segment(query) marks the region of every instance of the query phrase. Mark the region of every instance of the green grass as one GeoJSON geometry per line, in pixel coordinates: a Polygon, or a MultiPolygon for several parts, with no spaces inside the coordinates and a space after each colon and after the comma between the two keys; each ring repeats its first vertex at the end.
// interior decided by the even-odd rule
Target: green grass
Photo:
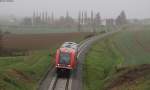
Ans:
{"type": "Polygon", "coordinates": [[[77,32],[78,31],[77,28],[59,28],[45,27],[47,26],[43,27],[45,26],[41,27],[39,26],[35,26],[31,27],[33,26],[27,27],[22,27],[24,26],[20,27],[1,27],[2,31],[5,32],[7,32],[5,31],[17,34],[33,34],[48,33],[60,33],[73,32],[77,32]]]}
{"type": "MultiPolygon", "coordinates": [[[[63,27],[56,27],[42,26],[7,26],[9,27],[5,26],[6,27],[2,26],[1,29],[3,32],[9,32],[17,34],[34,34],[49,33],[63,33],[74,32],[78,32],[78,27],[69,27],[71,28],[63,27]]],[[[89,27],[85,26],[87,27],[82,27],[81,30],[81,32],[92,32],[93,31],[91,27],[89,27]]],[[[96,28],[96,32],[100,32],[106,30],[106,27],[104,26],[100,26],[96,28]]]]}
{"type": "Polygon", "coordinates": [[[117,51],[114,47],[113,45],[109,45],[113,42],[112,41],[108,39],[106,40],[105,40],[101,42],[99,42],[93,45],[90,51],[87,55],[87,56],[84,66],[84,90],[102,90],[104,88],[104,84],[107,79],[111,77],[111,76],[114,72],[115,67],[117,67],[117,65],[121,64],[122,60],[122,59],[117,51]]]}
{"type": "MultiPolygon", "coordinates": [[[[36,90],[39,81],[48,68],[52,63],[53,59],[53,57],[49,56],[49,51],[47,50],[42,50],[40,51],[34,51],[30,52],[29,56],[13,57],[4,57],[0,58],[0,90],[36,90]]],[[[51,50],[52,55],[54,53],[55,49],[52,52],[51,50]]]]}
{"type": "Polygon", "coordinates": [[[150,58],[149,51],[146,50],[150,47],[146,47],[144,48],[140,45],[141,43],[144,46],[148,46],[150,45],[149,40],[150,42],[150,35],[149,37],[150,30],[145,30],[143,31],[123,31],[123,32],[119,34],[114,37],[114,42],[117,49],[118,47],[118,51],[123,55],[124,60],[123,64],[126,66],[127,65],[134,65],[143,64],[150,63],[150,59],[149,61],[150,58]],[[136,32],[140,32],[138,34],[138,36],[136,32]],[[137,39],[138,41],[138,42],[136,41],[137,39]],[[138,43],[140,42],[140,44],[138,43]]]}
{"type": "MultiPolygon", "coordinates": [[[[25,56],[11,57],[0,57],[0,90],[36,90],[38,86],[39,82],[39,81],[41,78],[46,72],[50,66],[54,64],[54,58],[57,46],[56,44],[55,47],[51,47],[51,49],[43,50],[37,50],[29,52],[29,55],[25,56]]],[[[78,42],[78,43],[84,39],[85,39],[85,36],[79,36],[79,37],[74,39],[73,41],[78,42]]]]}
{"type": "MultiPolygon", "coordinates": [[[[105,90],[105,88],[112,82],[110,81],[115,81],[119,75],[123,75],[123,73],[129,70],[131,70],[138,66],[142,64],[150,64],[150,53],[147,49],[150,48],[146,46],[150,46],[150,28],[144,26],[142,27],[133,29],[132,27],[128,28],[126,28],[127,30],[122,31],[104,40],[98,42],[93,45],[87,55],[85,60],[84,67],[84,90],[105,90]],[[120,72],[116,73],[117,70],[122,68],[126,66],[127,70],[120,72]],[[143,29],[140,31],[134,31],[132,30],[137,30],[135,29],[143,29]],[[140,42],[142,45],[142,46],[138,43],[140,42]],[[136,40],[140,41],[138,42],[136,40]],[[138,34],[136,33],[139,32],[138,34]],[[143,47],[144,45],[144,49],[143,47]]],[[[128,85],[124,84],[120,86],[116,87],[117,88],[113,90],[150,90],[149,83],[150,85],[150,76],[149,74],[141,77],[136,80],[137,83],[135,84],[130,84],[128,85]]]]}

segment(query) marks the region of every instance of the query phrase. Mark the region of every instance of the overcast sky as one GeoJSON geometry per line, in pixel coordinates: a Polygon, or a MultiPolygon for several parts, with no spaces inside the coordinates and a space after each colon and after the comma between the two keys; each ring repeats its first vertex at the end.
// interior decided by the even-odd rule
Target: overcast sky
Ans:
{"type": "Polygon", "coordinates": [[[114,18],[119,14],[121,10],[124,10],[126,13],[128,18],[150,18],[150,0],[14,0],[13,4],[12,2],[0,2],[0,16],[9,15],[11,14],[17,16],[31,16],[33,13],[33,11],[48,11],[48,13],[52,12],[52,11],[58,16],[65,15],[65,11],[69,11],[71,16],[77,17],[78,11],[81,10],[85,10],[89,12],[89,14],[92,9],[95,12],[100,12],[102,17],[105,18],[110,18],[110,17],[114,18]]]}

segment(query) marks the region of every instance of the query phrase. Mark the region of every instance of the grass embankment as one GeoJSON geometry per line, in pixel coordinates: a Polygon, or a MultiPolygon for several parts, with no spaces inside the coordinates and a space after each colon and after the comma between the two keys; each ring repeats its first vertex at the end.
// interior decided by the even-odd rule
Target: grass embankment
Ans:
{"type": "Polygon", "coordinates": [[[99,43],[94,44],[90,50],[90,51],[87,55],[84,67],[84,90],[103,90],[104,88],[104,83],[107,79],[111,77],[112,73],[114,73],[115,69],[115,68],[118,64],[122,62],[122,59],[117,51],[114,47],[115,46],[111,44],[112,42],[111,40],[107,39],[101,42],[97,42],[99,43]]]}
{"type": "Polygon", "coordinates": [[[132,29],[121,32],[111,37],[99,42],[94,44],[91,49],[89,53],[87,55],[84,66],[84,90],[106,90],[104,89],[111,90],[150,90],[150,85],[149,87],[150,81],[150,53],[149,45],[150,46],[149,40],[150,41],[149,35],[150,31],[146,28],[146,29],[143,27],[139,29],[143,29],[145,31],[140,30],[136,30],[132,31],[132,29]]]}
{"type": "MultiPolygon", "coordinates": [[[[12,57],[6,57],[0,58],[0,90],[36,90],[38,83],[42,76],[46,71],[47,69],[52,63],[51,63],[53,58],[50,56],[49,55],[49,51],[47,50],[43,50],[39,51],[34,51],[30,52],[28,56],[12,57]]],[[[53,51],[52,54],[54,53],[53,51]]]]}

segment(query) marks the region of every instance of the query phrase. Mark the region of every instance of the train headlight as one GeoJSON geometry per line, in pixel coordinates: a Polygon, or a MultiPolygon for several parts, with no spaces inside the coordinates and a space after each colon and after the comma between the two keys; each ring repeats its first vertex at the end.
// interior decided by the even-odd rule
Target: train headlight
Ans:
{"type": "Polygon", "coordinates": [[[71,67],[71,65],[68,65],[68,67],[71,67]]]}

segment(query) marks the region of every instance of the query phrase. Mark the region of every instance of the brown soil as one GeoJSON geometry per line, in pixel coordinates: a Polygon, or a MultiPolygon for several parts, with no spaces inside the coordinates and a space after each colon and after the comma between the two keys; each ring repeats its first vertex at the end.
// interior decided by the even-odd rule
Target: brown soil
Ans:
{"type": "Polygon", "coordinates": [[[26,49],[30,49],[28,50],[35,49],[47,49],[51,47],[59,46],[62,43],[66,41],[75,41],[79,39],[83,38],[89,35],[89,33],[51,33],[49,34],[30,34],[18,35],[12,34],[8,35],[4,35],[3,40],[3,47],[5,48],[26,49]]]}
{"type": "Polygon", "coordinates": [[[150,64],[143,64],[145,65],[141,65],[132,69],[127,70],[123,73],[117,77],[117,78],[112,81],[111,82],[107,87],[106,90],[114,90],[112,89],[120,86],[126,83],[128,83],[130,86],[130,84],[134,84],[137,79],[141,78],[145,75],[150,74],[150,64]]]}

